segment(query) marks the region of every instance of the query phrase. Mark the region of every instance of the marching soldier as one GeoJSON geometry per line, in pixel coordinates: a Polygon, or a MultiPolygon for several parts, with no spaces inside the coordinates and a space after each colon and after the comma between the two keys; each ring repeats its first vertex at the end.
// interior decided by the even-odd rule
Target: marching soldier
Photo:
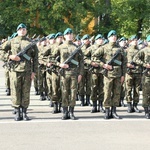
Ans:
{"type": "Polygon", "coordinates": [[[83,74],[83,55],[81,50],[79,49],[75,54],[73,53],[77,47],[73,42],[73,33],[72,29],[68,28],[64,31],[64,36],[65,40],[64,43],[57,47],[53,53],[53,56],[56,58],[58,55],[60,58],[60,63],[59,61],[55,64],[58,65],[60,68],[61,66],[61,81],[62,87],[61,89],[63,94],[62,95],[62,103],[63,113],[62,120],[65,120],[70,118],[74,120],[77,118],[74,115],[74,108],[76,104],[76,100],[77,88],[78,82],[80,82],[83,74]],[[64,63],[65,60],[72,54],[74,54],[72,59],[70,63],[64,63]]]}
{"type": "Polygon", "coordinates": [[[120,48],[116,45],[117,35],[115,30],[111,30],[108,34],[107,37],[109,41],[109,43],[97,49],[93,55],[97,61],[101,68],[102,67],[105,69],[101,72],[104,74],[104,100],[103,104],[105,108],[105,114],[104,119],[109,119],[113,117],[114,118],[118,119],[122,118],[116,113],[116,107],[120,106],[119,105],[120,97],[121,82],[122,84],[124,80],[125,70],[125,60],[123,52],[120,48]],[[111,108],[111,115],[110,112],[110,106],[111,108]]]}
{"type": "Polygon", "coordinates": [[[149,110],[150,104],[150,35],[149,35],[146,40],[148,44],[148,47],[146,47],[138,52],[134,57],[133,60],[136,64],[141,66],[145,68],[145,70],[143,72],[142,86],[143,98],[142,105],[145,111],[145,117],[146,119],[150,119],[150,114],[149,110]]]}
{"type": "Polygon", "coordinates": [[[126,50],[127,56],[127,70],[125,84],[126,82],[126,99],[128,107],[128,108],[127,112],[130,113],[135,112],[139,113],[140,111],[137,106],[139,102],[139,98],[140,94],[139,91],[140,91],[141,79],[142,67],[137,65],[133,63],[133,57],[137,54],[139,50],[137,48],[137,37],[138,36],[135,35],[131,36],[130,40],[130,44],[129,48],[126,50]],[[133,95],[132,93],[133,90],[133,95]]]}
{"type": "Polygon", "coordinates": [[[38,51],[36,45],[29,49],[27,52],[25,57],[31,58],[31,61],[24,58],[25,59],[23,59],[16,55],[24,48],[31,43],[26,37],[27,32],[27,28],[24,24],[20,23],[22,24],[18,25],[17,30],[18,36],[6,42],[2,45],[3,56],[5,57],[2,59],[6,61],[8,59],[14,61],[14,63],[12,67],[10,72],[11,74],[11,91],[12,101],[12,105],[16,110],[16,115],[14,119],[17,121],[22,120],[22,119],[27,121],[29,118],[27,115],[27,109],[29,105],[30,101],[30,94],[31,82],[34,77],[35,73],[36,73],[38,61],[37,62],[37,57],[38,51]],[[11,53],[10,54],[6,53],[10,50],[11,50],[11,53]]]}
{"type": "MultiPolygon", "coordinates": [[[[80,83],[79,84],[79,95],[81,102],[81,106],[86,106],[84,105],[89,106],[87,105],[91,106],[90,102],[91,86],[91,74],[88,70],[90,65],[88,65],[88,64],[84,62],[84,75],[83,75],[80,83]],[[85,101],[84,98],[86,94],[86,102],[83,101],[85,101]]],[[[83,43],[85,43],[85,44],[81,49],[83,53],[84,56],[86,52],[88,47],[90,47],[90,40],[89,42],[90,36],[87,34],[83,36],[82,39],[83,43]]]]}
{"type": "Polygon", "coordinates": [[[91,113],[99,112],[103,112],[104,113],[105,111],[102,106],[103,100],[104,100],[103,83],[103,74],[101,74],[101,72],[102,68],[98,67],[98,64],[95,63],[92,57],[94,53],[98,48],[102,46],[103,42],[103,36],[100,34],[98,34],[95,38],[95,44],[91,45],[87,50],[85,53],[85,60],[83,61],[89,65],[91,65],[91,68],[89,69],[89,73],[91,69],[91,99],[93,103],[93,107],[91,111],[91,113]]]}
{"type": "MultiPolygon", "coordinates": [[[[48,70],[52,72],[52,95],[51,99],[54,105],[52,113],[57,113],[61,112],[61,105],[62,101],[61,96],[61,86],[60,77],[58,73],[59,67],[54,66],[53,62],[54,62],[58,61],[56,60],[50,55],[49,54],[47,65],[48,68],[51,68],[51,70],[48,70]]],[[[54,43],[51,47],[51,53],[53,53],[56,48],[57,50],[57,47],[63,43],[63,34],[60,32],[58,32],[55,36],[55,42],[56,40],[55,45],[54,43]]],[[[58,60],[59,62],[59,59],[58,60]]]]}
{"type": "MultiPolygon", "coordinates": [[[[123,82],[121,86],[121,88],[120,101],[119,106],[125,107],[124,101],[125,93],[125,82],[123,82]]],[[[127,38],[123,37],[119,39],[118,43],[120,47],[121,48],[122,48],[125,53],[126,53],[126,39],[127,38]]],[[[125,54],[125,55],[126,55],[126,54],[125,54]]]]}

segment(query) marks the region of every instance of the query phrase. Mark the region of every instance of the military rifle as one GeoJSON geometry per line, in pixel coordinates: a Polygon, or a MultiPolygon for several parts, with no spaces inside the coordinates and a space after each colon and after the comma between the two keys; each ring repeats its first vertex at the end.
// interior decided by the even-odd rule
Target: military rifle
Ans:
{"type": "MultiPolygon", "coordinates": [[[[119,64],[117,65],[121,66],[122,62],[117,60],[116,59],[120,53],[121,51],[121,49],[118,49],[111,59],[107,62],[108,65],[112,65],[114,63],[119,64]]],[[[106,75],[108,71],[108,70],[104,68],[101,72],[102,74],[106,76],[106,75]]]]}
{"type": "Polygon", "coordinates": [[[142,74],[146,75],[150,70],[150,68],[145,68],[142,73],[142,74]]]}
{"type": "MultiPolygon", "coordinates": [[[[73,59],[76,54],[80,52],[79,51],[85,44],[86,43],[82,43],[81,46],[77,47],[69,56],[63,63],[63,64],[67,64],[71,62],[73,64],[77,66],[78,66],[79,62],[78,62],[73,59]]],[[[60,68],[62,69],[59,69],[59,74],[63,76],[64,74],[64,68],[60,68]]],[[[92,41],[94,38],[94,36],[92,36],[89,41],[92,41]]]]}
{"type": "MultiPolygon", "coordinates": [[[[28,60],[29,61],[32,59],[26,54],[29,49],[34,46],[40,41],[46,40],[45,39],[45,37],[40,38],[42,39],[37,39],[37,38],[34,40],[24,48],[18,53],[16,54],[19,58],[20,56],[20,61],[18,62],[20,62],[24,59],[28,60]]],[[[10,61],[4,63],[3,67],[5,67],[5,65],[8,69],[12,68],[13,64],[17,61],[12,60],[8,60],[10,61]]]]}

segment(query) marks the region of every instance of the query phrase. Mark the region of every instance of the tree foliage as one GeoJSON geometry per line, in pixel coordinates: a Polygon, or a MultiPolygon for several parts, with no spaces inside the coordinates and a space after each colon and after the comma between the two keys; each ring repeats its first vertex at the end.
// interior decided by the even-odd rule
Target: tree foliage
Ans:
{"type": "Polygon", "coordinates": [[[16,27],[21,23],[25,23],[27,26],[29,35],[31,36],[34,34],[47,35],[51,33],[55,33],[59,31],[63,32],[67,27],[72,27],[76,35],[79,33],[83,34],[87,33],[91,34],[95,34],[100,33],[107,34],[109,30],[113,29],[117,30],[120,35],[128,37],[133,34],[138,34],[139,38],[143,35],[144,38],[150,31],[150,26],[149,28],[150,22],[150,0],[94,0],[96,1],[90,0],[31,0],[12,0],[14,1],[6,0],[0,0],[0,37],[6,37],[10,35],[14,32],[16,32],[16,27]]]}

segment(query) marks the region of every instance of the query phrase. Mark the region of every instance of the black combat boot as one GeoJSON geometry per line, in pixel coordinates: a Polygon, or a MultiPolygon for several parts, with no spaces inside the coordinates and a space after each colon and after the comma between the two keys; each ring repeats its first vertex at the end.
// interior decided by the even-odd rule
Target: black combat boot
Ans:
{"type": "Polygon", "coordinates": [[[110,108],[105,108],[105,114],[104,119],[107,119],[105,120],[110,119],[110,115],[109,117],[110,112],[110,108]]]}
{"type": "Polygon", "coordinates": [[[76,120],[76,117],[74,115],[74,107],[69,107],[70,117],[70,119],[75,120],[76,120]]]}
{"type": "Polygon", "coordinates": [[[133,112],[141,113],[139,112],[141,112],[137,107],[138,103],[133,103],[133,112]]]}
{"type": "Polygon", "coordinates": [[[121,119],[120,115],[119,117],[118,114],[116,112],[116,107],[114,106],[112,106],[111,110],[112,108],[112,117],[116,119],[121,119]]]}
{"type": "Polygon", "coordinates": [[[52,113],[54,113],[52,114],[58,113],[58,102],[54,102],[54,105],[52,113]]]}
{"type": "Polygon", "coordinates": [[[99,100],[98,103],[98,108],[97,112],[100,112],[105,113],[105,111],[103,107],[103,102],[99,100]]]}
{"type": "Polygon", "coordinates": [[[132,113],[133,111],[132,110],[132,106],[131,102],[128,102],[127,105],[128,109],[127,110],[128,113],[132,113]]]}
{"type": "Polygon", "coordinates": [[[59,102],[58,105],[58,113],[62,112],[61,111],[61,102],[59,102]]]}
{"type": "Polygon", "coordinates": [[[35,88],[35,95],[39,95],[39,91],[38,88],[35,88]]]}
{"type": "Polygon", "coordinates": [[[46,100],[46,98],[43,92],[41,92],[40,95],[40,99],[41,101],[46,100]]]}
{"type": "Polygon", "coordinates": [[[85,105],[84,102],[84,95],[80,95],[79,97],[80,97],[81,104],[79,105],[83,106],[85,105]]]}
{"type": "Polygon", "coordinates": [[[15,116],[14,120],[16,121],[20,121],[21,120],[20,113],[20,108],[15,108],[16,115],[15,116]]]}
{"type": "Polygon", "coordinates": [[[148,108],[149,107],[144,107],[145,113],[145,117],[146,119],[150,119],[150,114],[148,108]]]}
{"type": "Polygon", "coordinates": [[[27,108],[22,107],[24,108],[22,108],[23,116],[23,120],[26,121],[31,120],[27,115],[27,108]]]}
{"type": "Polygon", "coordinates": [[[124,103],[124,97],[121,97],[120,99],[121,105],[122,107],[126,107],[126,105],[124,103]]]}
{"type": "Polygon", "coordinates": [[[90,99],[90,95],[86,95],[86,101],[85,106],[91,106],[90,99]]]}
{"type": "Polygon", "coordinates": [[[97,101],[93,101],[93,106],[91,112],[92,113],[96,113],[97,111],[97,101]]]}
{"type": "Polygon", "coordinates": [[[6,93],[7,96],[11,95],[11,91],[10,88],[7,88],[6,93]]]}
{"type": "Polygon", "coordinates": [[[68,112],[68,107],[63,107],[63,113],[62,120],[66,120],[69,119],[68,112]]]}

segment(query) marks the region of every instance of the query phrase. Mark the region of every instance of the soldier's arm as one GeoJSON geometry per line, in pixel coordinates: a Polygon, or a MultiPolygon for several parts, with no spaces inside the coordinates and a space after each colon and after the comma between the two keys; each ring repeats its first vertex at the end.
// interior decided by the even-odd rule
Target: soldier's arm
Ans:
{"type": "Polygon", "coordinates": [[[83,76],[84,72],[84,62],[83,58],[84,58],[82,51],[80,51],[80,53],[78,57],[80,58],[78,58],[79,60],[79,75],[83,76]]]}
{"type": "Polygon", "coordinates": [[[9,52],[11,48],[11,44],[10,40],[5,42],[1,45],[1,57],[2,61],[6,62],[7,61],[8,61],[10,53],[9,55],[9,52]]]}
{"type": "Polygon", "coordinates": [[[90,65],[92,61],[91,60],[91,54],[92,50],[91,45],[86,51],[84,55],[84,63],[88,64],[89,65],[90,65]]]}
{"type": "Polygon", "coordinates": [[[32,71],[33,73],[37,73],[38,67],[38,49],[36,45],[32,48],[34,49],[32,53],[32,71]]]}
{"type": "Polygon", "coordinates": [[[138,65],[145,67],[146,67],[147,64],[144,62],[145,52],[144,54],[144,49],[140,50],[133,58],[133,62],[137,64],[138,65]]]}
{"type": "Polygon", "coordinates": [[[122,54],[121,60],[122,62],[122,67],[121,65],[122,69],[122,76],[125,76],[126,70],[126,66],[127,60],[126,55],[124,51],[123,49],[121,54],[122,54]]]}

